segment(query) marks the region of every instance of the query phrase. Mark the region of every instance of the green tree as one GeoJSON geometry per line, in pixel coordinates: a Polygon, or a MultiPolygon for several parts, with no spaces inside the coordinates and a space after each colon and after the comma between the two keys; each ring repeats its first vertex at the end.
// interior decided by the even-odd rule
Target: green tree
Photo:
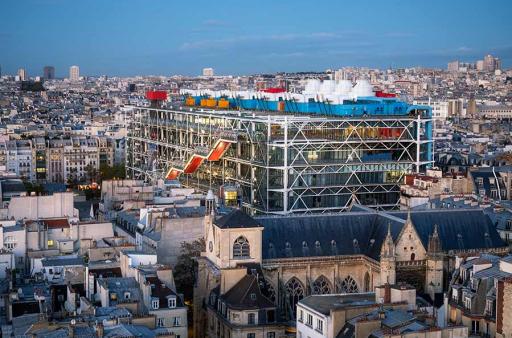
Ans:
{"type": "Polygon", "coordinates": [[[89,164],[85,167],[86,177],[86,182],[90,183],[99,181],[98,180],[98,176],[99,176],[98,170],[95,167],[90,164],[89,164]]]}
{"type": "Polygon", "coordinates": [[[109,180],[115,178],[119,179],[123,179],[126,177],[125,166],[123,165],[115,165],[111,167],[107,165],[101,165],[100,168],[100,181],[105,180],[109,180]]]}
{"type": "Polygon", "coordinates": [[[178,256],[177,263],[174,269],[174,277],[176,286],[178,291],[184,294],[185,300],[192,300],[193,294],[193,287],[195,283],[195,271],[197,263],[195,259],[200,256],[201,252],[205,252],[205,240],[203,238],[190,242],[182,242],[181,247],[180,256],[178,256]]]}

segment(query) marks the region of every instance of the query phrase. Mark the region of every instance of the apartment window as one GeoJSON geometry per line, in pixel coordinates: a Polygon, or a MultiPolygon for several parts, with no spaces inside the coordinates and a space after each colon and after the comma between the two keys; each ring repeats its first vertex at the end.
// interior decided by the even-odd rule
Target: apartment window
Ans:
{"type": "Polygon", "coordinates": [[[455,301],[459,300],[458,299],[458,294],[457,290],[453,289],[455,290],[452,290],[452,299],[455,301]]]}
{"type": "Polygon", "coordinates": [[[157,309],[159,308],[159,300],[157,299],[153,299],[151,305],[152,303],[152,308],[156,310],[157,309]]]}
{"type": "Polygon", "coordinates": [[[467,309],[471,309],[471,299],[470,297],[466,297],[464,300],[464,305],[467,309]]]}
{"type": "Polygon", "coordinates": [[[255,338],[255,333],[248,333],[247,336],[247,338],[255,338]]]}
{"type": "Polygon", "coordinates": [[[488,299],[486,302],[486,313],[491,316],[493,315],[493,310],[494,306],[493,305],[493,301],[492,299],[488,299]]]}
{"type": "Polygon", "coordinates": [[[267,338],[275,338],[275,332],[268,332],[267,334],[267,338]]]}
{"type": "Polygon", "coordinates": [[[303,322],[303,310],[299,310],[299,321],[302,322],[303,322]]]}
{"type": "Polygon", "coordinates": [[[307,316],[306,325],[312,327],[313,325],[313,316],[311,314],[307,314],[307,316]]]}
{"type": "Polygon", "coordinates": [[[168,307],[171,308],[175,308],[176,306],[176,299],[174,298],[169,298],[168,301],[168,307]]]}
{"type": "Polygon", "coordinates": [[[316,322],[316,329],[318,332],[323,333],[323,321],[321,319],[317,319],[316,322]]]}
{"type": "Polygon", "coordinates": [[[160,327],[164,327],[165,325],[165,319],[163,318],[158,318],[157,322],[157,326],[160,327]]]}
{"type": "Polygon", "coordinates": [[[255,314],[253,313],[249,313],[248,316],[248,324],[255,324],[255,314]]]}
{"type": "Polygon", "coordinates": [[[173,320],[173,326],[180,326],[181,324],[181,317],[174,317],[173,320]]]}

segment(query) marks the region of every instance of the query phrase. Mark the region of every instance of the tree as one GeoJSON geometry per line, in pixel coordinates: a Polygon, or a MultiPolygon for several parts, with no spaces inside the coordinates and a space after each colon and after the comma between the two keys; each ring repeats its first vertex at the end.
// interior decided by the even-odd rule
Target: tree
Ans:
{"type": "Polygon", "coordinates": [[[181,247],[180,256],[178,256],[177,263],[174,269],[174,277],[176,286],[178,291],[184,293],[185,300],[191,300],[193,296],[193,287],[195,283],[195,277],[196,279],[195,271],[197,263],[195,258],[200,256],[201,252],[205,252],[205,241],[203,237],[199,239],[191,242],[182,242],[181,247]]]}
{"type": "Polygon", "coordinates": [[[98,171],[93,165],[89,164],[87,164],[84,169],[85,169],[86,175],[86,181],[90,183],[99,181],[98,180],[98,171]]]}
{"type": "Polygon", "coordinates": [[[101,165],[100,168],[100,180],[110,180],[114,178],[120,179],[124,179],[126,175],[125,169],[125,165],[115,165],[111,167],[107,165],[101,165]]]}

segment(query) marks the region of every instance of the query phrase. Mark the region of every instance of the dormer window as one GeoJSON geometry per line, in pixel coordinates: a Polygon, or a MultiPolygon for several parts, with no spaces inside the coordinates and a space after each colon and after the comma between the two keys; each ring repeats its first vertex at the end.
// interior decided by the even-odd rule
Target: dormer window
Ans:
{"type": "Polygon", "coordinates": [[[466,309],[471,309],[471,298],[469,297],[465,297],[464,301],[464,305],[466,309]]]}
{"type": "Polygon", "coordinates": [[[171,308],[175,308],[176,306],[176,298],[172,297],[173,298],[169,298],[168,301],[168,307],[171,308]]]}
{"type": "Polygon", "coordinates": [[[129,298],[130,300],[130,292],[124,292],[124,299],[128,300],[129,298]]]}
{"type": "Polygon", "coordinates": [[[487,299],[486,302],[486,308],[485,310],[487,315],[492,316],[493,314],[494,303],[492,299],[487,299]]]}
{"type": "Polygon", "coordinates": [[[256,300],[256,294],[255,293],[251,293],[250,296],[251,300],[254,300],[252,301],[256,300]]]}
{"type": "Polygon", "coordinates": [[[160,309],[159,308],[159,299],[153,299],[151,303],[153,311],[154,310],[160,309]]]}

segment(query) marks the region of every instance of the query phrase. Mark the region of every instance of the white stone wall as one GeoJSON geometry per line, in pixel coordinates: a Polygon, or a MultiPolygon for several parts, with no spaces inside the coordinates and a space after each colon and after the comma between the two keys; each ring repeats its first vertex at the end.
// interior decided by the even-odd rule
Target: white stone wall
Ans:
{"type": "Polygon", "coordinates": [[[11,219],[20,220],[24,218],[34,220],[42,218],[73,217],[78,217],[78,210],[74,209],[73,202],[73,192],[65,192],[63,193],[57,193],[47,196],[32,196],[14,197],[11,201],[8,208],[8,218],[11,219]]]}

